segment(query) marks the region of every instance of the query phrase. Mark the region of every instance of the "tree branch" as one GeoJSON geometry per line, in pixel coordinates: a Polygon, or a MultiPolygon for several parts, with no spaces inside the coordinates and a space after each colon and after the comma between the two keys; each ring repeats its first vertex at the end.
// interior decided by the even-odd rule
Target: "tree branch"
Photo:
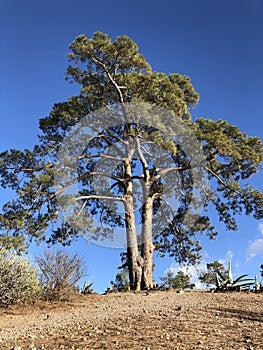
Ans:
{"type": "Polygon", "coordinates": [[[81,196],[77,198],[75,198],[75,201],[83,200],[87,200],[86,201],[90,199],[101,199],[117,201],[125,202],[126,201],[125,198],[121,197],[115,197],[99,195],[90,195],[88,196],[81,196]]]}
{"type": "Polygon", "coordinates": [[[119,86],[113,78],[110,73],[106,67],[106,65],[102,62],[94,57],[92,57],[92,59],[94,62],[102,67],[108,77],[110,81],[114,86],[117,91],[117,92],[119,96],[119,101],[122,105],[124,102],[123,95],[121,91],[122,87],[123,89],[124,87],[119,86]]]}
{"type": "Polygon", "coordinates": [[[105,154],[104,153],[100,154],[99,153],[97,154],[85,155],[73,158],[73,160],[92,159],[90,158],[101,158],[110,159],[118,161],[125,161],[126,159],[127,158],[116,157],[105,154]]]}
{"type": "Polygon", "coordinates": [[[188,166],[172,167],[163,170],[159,170],[159,168],[156,168],[157,176],[156,174],[153,178],[153,181],[157,181],[158,180],[163,176],[174,171],[182,171],[192,169],[192,166],[190,165],[186,165],[188,166]]]}
{"type": "MultiPolygon", "coordinates": [[[[164,216],[167,223],[173,227],[173,229],[177,232],[175,233],[179,233],[179,231],[173,224],[171,220],[168,219],[163,209],[163,207],[161,203],[161,208],[163,216],[164,216]]],[[[161,201],[163,201],[164,202],[171,212],[173,216],[174,218],[175,216],[175,214],[173,209],[167,201],[162,197],[160,197],[161,201]]]]}
{"type": "Polygon", "coordinates": [[[139,157],[141,164],[143,168],[144,175],[144,179],[147,186],[149,184],[150,176],[148,165],[146,160],[142,152],[141,151],[140,146],[141,148],[140,142],[138,137],[135,137],[135,147],[139,157]]]}
{"type": "Polygon", "coordinates": [[[237,194],[242,196],[242,192],[241,194],[240,191],[238,191],[232,188],[218,175],[211,169],[207,167],[204,168],[217,179],[223,186],[229,190],[234,192],[237,193],[237,194]]]}
{"type": "Polygon", "coordinates": [[[78,214],[76,215],[79,216],[81,214],[85,207],[87,202],[87,200],[85,200],[78,214]]]}

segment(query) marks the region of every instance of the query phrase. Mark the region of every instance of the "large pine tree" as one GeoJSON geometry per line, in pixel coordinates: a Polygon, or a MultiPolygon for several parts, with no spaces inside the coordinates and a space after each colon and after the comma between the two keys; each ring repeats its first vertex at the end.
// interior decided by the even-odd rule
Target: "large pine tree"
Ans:
{"type": "Polygon", "coordinates": [[[178,74],[166,74],[152,71],[150,65],[138,51],[137,45],[127,36],[120,36],[113,42],[107,34],[96,32],[92,39],[80,34],[72,44],[66,78],[80,85],[79,94],[53,106],[50,115],[40,120],[39,142],[33,150],[9,150],[0,154],[0,174],[2,187],[9,187],[16,192],[16,198],[5,204],[0,215],[0,226],[3,244],[14,244],[18,249],[23,239],[34,239],[67,244],[80,235],[85,235],[95,239],[116,239],[116,233],[124,232],[127,249],[127,265],[129,269],[130,286],[132,290],[152,287],[152,257],[155,248],[161,254],[170,254],[179,262],[195,263],[200,256],[199,234],[205,233],[212,239],[217,233],[206,212],[211,205],[229,230],[237,230],[236,215],[243,213],[252,215],[257,219],[263,218],[263,194],[244,182],[260,169],[263,157],[263,144],[259,138],[248,136],[225,121],[202,118],[192,121],[190,111],[200,99],[189,77],[178,74]]]}

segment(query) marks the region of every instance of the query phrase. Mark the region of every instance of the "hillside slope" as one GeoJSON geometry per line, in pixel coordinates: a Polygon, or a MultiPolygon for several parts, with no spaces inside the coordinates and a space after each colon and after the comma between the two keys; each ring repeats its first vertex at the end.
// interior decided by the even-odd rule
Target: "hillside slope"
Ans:
{"type": "Polygon", "coordinates": [[[161,349],[174,350],[193,350],[197,349],[220,350],[246,349],[255,350],[263,349],[263,294],[243,293],[229,293],[217,294],[201,291],[193,291],[180,294],[173,291],[163,292],[135,293],[111,294],[105,296],[93,295],[79,298],[68,303],[42,304],[34,307],[14,308],[0,311],[0,349],[51,349],[98,349],[113,350],[117,349],[138,350],[157,350],[161,349]]]}

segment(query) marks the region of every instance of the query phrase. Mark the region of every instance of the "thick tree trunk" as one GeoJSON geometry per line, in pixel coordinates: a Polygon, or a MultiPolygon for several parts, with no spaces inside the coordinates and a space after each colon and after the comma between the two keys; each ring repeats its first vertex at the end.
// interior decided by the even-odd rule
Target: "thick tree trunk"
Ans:
{"type": "Polygon", "coordinates": [[[141,289],[141,290],[154,288],[153,287],[153,279],[152,275],[153,265],[153,255],[154,247],[151,241],[150,242],[144,243],[142,249],[143,266],[142,269],[141,289]]]}
{"type": "Polygon", "coordinates": [[[127,263],[129,271],[130,289],[136,291],[140,290],[141,283],[142,269],[138,249],[138,244],[136,232],[136,225],[134,211],[133,187],[132,180],[132,158],[134,151],[133,140],[129,145],[126,150],[126,161],[124,162],[125,178],[127,181],[125,187],[125,206],[126,230],[127,252],[127,263]]]}
{"type": "Polygon", "coordinates": [[[138,264],[138,246],[136,233],[136,229],[134,213],[133,208],[133,200],[132,196],[127,196],[126,203],[126,226],[127,248],[127,261],[129,272],[130,290],[140,290],[141,278],[141,268],[138,264]]]}
{"type": "Polygon", "coordinates": [[[153,201],[152,197],[148,197],[145,201],[142,210],[143,210],[142,217],[143,224],[142,227],[142,238],[141,255],[143,259],[142,275],[141,286],[141,290],[146,289],[153,288],[153,280],[152,276],[153,264],[153,258],[154,246],[152,242],[152,211],[153,201]]]}

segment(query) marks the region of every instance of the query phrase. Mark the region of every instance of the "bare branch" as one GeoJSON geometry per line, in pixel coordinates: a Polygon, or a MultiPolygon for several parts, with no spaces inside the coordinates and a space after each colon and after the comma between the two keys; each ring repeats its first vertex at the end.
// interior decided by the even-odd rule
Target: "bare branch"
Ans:
{"type": "Polygon", "coordinates": [[[85,155],[73,158],[73,160],[92,159],[90,158],[101,158],[110,159],[118,161],[125,161],[126,159],[127,158],[116,157],[105,154],[104,153],[100,154],[99,153],[97,154],[85,155]]]}
{"type": "Polygon", "coordinates": [[[232,188],[218,175],[211,169],[207,167],[204,168],[217,179],[223,186],[231,191],[232,191],[238,194],[238,195],[242,195],[242,193],[241,192],[236,190],[232,188]]]}
{"type": "Polygon", "coordinates": [[[81,196],[77,198],[75,198],[75,201],[83,200],[87,200],[86,201],[90,199],[101,199],[117,201],[125,202],[126,201],[125,198],[121,197],[115,197],[99,195],[90,195],[88,196],[81,196]]]}
{"type": "Polygon", "coordinates": [[[146,148],[141,145],[141,147],[144,151],[145,153],[152,157],[153,156],[150,152],[146,150],[146,148]]]}
{"type": "Polygon", "coordinates": [[[124,103],[123,95],[121,89],[125,88],[126,87],[119,86],[113,78],[110,73],[106,67],[106,65],[102,62],[94,57],[92,59],[94,62],[102,67],[108,77],[110,81],[114,86],[116,89],[119,96],[120,103],[124,103]]]}
{"type": "Polygon", "coordinates": [[[121,183],[123,183],[127,181],[127,179],[122,179],[114,175],[102,172],[97,171],[95,172],[91,172],[87,174],[85,174],[74,179],[68,183],[60,189],[54,193],[54,197],[55,196],[62,193],[63,192],[71,186],[76,183],[82,180],[98,175],[113,179],[121,183]]]}
{"type": "Polygon", "coordinates": [[[155,171],[159,173],[155,176],[154,180],[156,180],[169,173],[175,171],[182,171],[192,169],[192,166],[190,165],[185,166],[171,167],[166,169],[160,170],[158,167],[155,171]]]}
{"type": "MultiPolygon", "coordinates": [[[[126,145],[127,143],[128,142],[124,140],[120,137],[114,134],[108,129],[107,130],[108,136],[112,137],[112,138],[116,139],[116,141],[120,142],[126,145]]],[[[106,135],[101,133],[101,130],[98,129],[93,126],[93,129],[97,132],[99,137],[104,137],[106,141],[106,142],[110,144],[110,146],[114,145],[108,141],[106,135]]],[[[116,114],[116,111],[110,107],[107,106],[107,108],[115,112],[116,114]]],[[[96,137],[97,136],[93,137],[96,138],[96,137]]]]}
{"type": "Polygon", "coordinates": [[[169,203],[170,202],[166,201],[162,196],[160,197],[161,201],[163,201],[170,210],[173,216],[175,216],[174,210],[173,209],[169,203]]]}
{"type": "Polygon", "coordinates": [[[78,216],[82,213],[86,205],[87,201],[88,200],[85,200],[78,214],[76,215],[78,216]]]}
{"type": "MultiPolygon", "coordinates": [[[[163,208],[162,204],[161,202],[161,207],[162,213],[166,220],[168,224],[170,224],[174,229],[178,234],[179,232],[179,230],[173,225],[172,221],[167,218],[167,216],[164,211],[163,208]]],[[[161,201],[163,201],[169,209],[171,212],[173,217],[175,217],[175,214],[173,209],[167,201],[162,197],[160,197],[161,201]]]]}
{"type": "Polygon", "coordinates": [[[135,140],[135,144],[136,150],[138,154],[141,164],[143,168],[144,176],[144,178],[146,185],[148,184],[150,179],[150,175],[148,165],[146,160],[140,148],[141,148],[140,141],[138,137],[136,137],[135,140]]]}

